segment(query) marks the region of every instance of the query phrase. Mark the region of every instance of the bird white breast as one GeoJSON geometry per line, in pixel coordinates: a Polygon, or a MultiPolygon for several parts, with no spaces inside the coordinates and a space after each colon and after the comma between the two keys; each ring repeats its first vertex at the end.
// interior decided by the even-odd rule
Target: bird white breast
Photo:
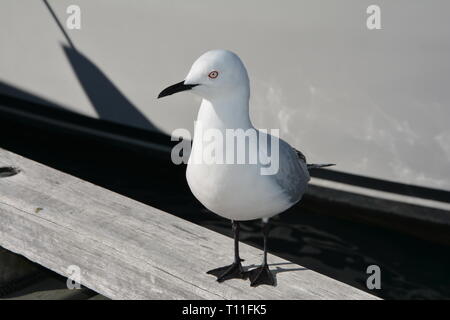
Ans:
{"type": "MultiPolygon", "coordinates": [[[[305,191],[309,177],[306,167],[302,165],[292,148],[285,142],[279,139],[279,151],[280,155],[279,170],[273,175],[262,175],[261,170],[261,164],[210,164],[203,162],[191,161],[197,156],[201,156],[205,146],[203,141],[202,128],[219,130],[225,138],[227,128],[242,129],[254,129],[248,116],[248,104],[244,105],[229,103],[214,106],[207,101],[203,100],[196,123],[201,123],[201,126],[196,125],[193,144],[186,174],[188,183],[193,194],[206,208],[219,215],[232,220],[250,220],[271,217],[286,210],[299,201],[305,191]]],[[[247,150],[255,150],[255,146],[246,144],[247,150]]],[[[224,156],[229,151],[225,147],[224,156]]]]}
{"type": "Polygon", "coordinates": [[[219,215],[232,220],[249,220],[268,217],[275,215],[284,211],[293,205],[293,202],[273,180],[266,176],[260,174],[258,165],[244,164],[189,164],[186,173],[187,180],[191,190],[195,196],[206,208],[219,215]]]}

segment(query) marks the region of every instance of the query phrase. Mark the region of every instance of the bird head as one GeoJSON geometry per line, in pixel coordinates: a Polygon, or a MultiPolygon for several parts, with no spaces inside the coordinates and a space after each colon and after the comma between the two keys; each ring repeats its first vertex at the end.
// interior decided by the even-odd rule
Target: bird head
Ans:
{"type": "Polygon", "coordinates": [[[245,67],[239,57],[231,51],[225,50],[212,50],[203,54],[195,61],[185,79],[185,80],[168,87],[161,92],[158,96],[158,99],[178,92],[189,91],[200,96],[205,99],[212,100],[239,94],[249,95],[249,78],[245,67]]]}

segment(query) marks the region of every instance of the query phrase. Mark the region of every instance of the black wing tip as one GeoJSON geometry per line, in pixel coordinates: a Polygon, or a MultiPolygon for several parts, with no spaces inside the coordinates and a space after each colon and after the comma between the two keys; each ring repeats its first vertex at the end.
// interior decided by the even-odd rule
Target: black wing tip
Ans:
{"type": "Polygon", "coordinates": [[[333,163],[328,163],[330,164],[309,164],[307,165],[308,169],[319,169],[329,167],[337,165],[333,163]]]}

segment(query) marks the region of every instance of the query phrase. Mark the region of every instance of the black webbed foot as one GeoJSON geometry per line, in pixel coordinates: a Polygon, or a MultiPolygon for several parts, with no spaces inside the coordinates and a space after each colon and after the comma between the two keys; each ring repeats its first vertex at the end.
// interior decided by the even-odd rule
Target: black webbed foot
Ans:
{"type": "Polygon", "coordinates": [[[274,286],[275,284],[275,279],[270,270],[267,264],[264,264],[259,267],[249,271],[247,273],[251,283],[250,285],[253,287],[264,284],[274,286]]]}

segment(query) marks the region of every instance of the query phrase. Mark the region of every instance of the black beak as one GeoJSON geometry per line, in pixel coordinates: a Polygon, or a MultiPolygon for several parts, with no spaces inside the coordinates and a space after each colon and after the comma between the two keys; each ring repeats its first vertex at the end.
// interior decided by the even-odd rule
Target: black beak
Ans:
{"type": "Polygon", "coordinates": [[[180,92],[192,89],[194,87],[198,85],[196,84],[185,84],[184,81],[182,81],[166,88],[158,94],[158,99],[160,98],[174,94],[178,92],[180,92]]]}

